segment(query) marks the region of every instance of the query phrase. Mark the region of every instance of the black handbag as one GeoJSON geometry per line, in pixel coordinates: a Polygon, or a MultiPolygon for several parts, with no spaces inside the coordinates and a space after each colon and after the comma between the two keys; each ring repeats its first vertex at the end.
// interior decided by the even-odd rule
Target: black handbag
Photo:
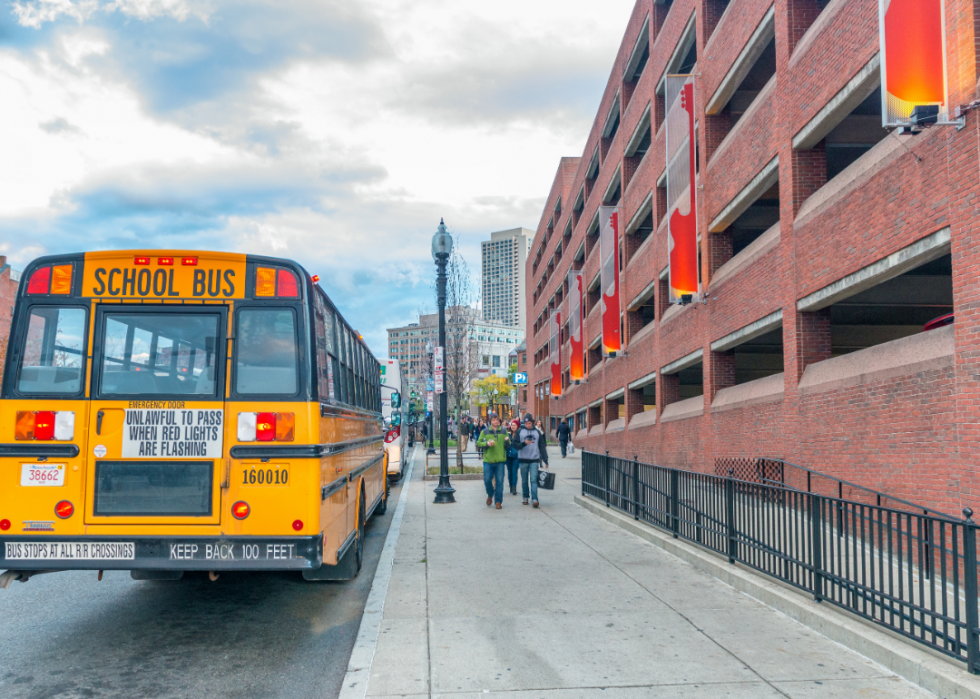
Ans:
{"type": "Polygon", "coordinates": [[[546,490],[553,490],[555,486],[555,474],[546,469],[539,469],[538,476],[538,488],[546,490]]]}

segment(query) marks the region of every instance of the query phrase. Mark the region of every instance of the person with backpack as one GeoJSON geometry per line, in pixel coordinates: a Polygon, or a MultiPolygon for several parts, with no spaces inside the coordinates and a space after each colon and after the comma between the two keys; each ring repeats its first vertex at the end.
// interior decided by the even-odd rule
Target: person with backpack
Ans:
{"type": "Polygon", "coordinates": [[[519,468],[519,441],[518,432],[521,426],[519,421],[516,417],[508,424],[509,436],[509,443],[507,449],[507,470],[508,482],[510,489],[510,493],[515,496],[517,495],[517,487],[519,468]]]}
{"type": "Polygon", "coordinates": [[[548,466],[548,458],[546,448],[546,441],[543,432],[535,427],[533,416],[529,413],[524,416],[524,427],[519,430],[518,437],[520,447],[518,455],[522,485],[523,500],[522,504],[527,505],[530,496],[534,508],[539,508],[538,491],[538,475],[541,462],[548,466]]]}
{"type": "Polygon", "coordinates": [[[562,458],[565,458],[567,454],[567,446],[569,441],[571,430],[566,420],[562,419],[556,430],[557,435],[561,450],[562,458]]]}
{"type": "Polygon", "coordinates": [[[500,427],[500,419],[496,414],[490,413],[490,426],[483,430],[477,442],[477,446],[483,449],[484,473],[484,482],[487,495],[487,506],[496,505],[496,509],[502,509],[504,471],[507,459],[507,447],[509,443],[508,432],[500,427]]]}

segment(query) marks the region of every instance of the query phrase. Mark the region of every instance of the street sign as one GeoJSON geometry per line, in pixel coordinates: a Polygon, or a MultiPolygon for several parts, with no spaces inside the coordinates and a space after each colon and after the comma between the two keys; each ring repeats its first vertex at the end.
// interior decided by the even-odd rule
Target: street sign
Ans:
{"type": "Polygon", "coordinates": [[[521,385],[526,385],[528,382],[528,374],[525,372],[514,372],[514,384],[521,385]]]}
{"type": "Polygon", "coordinates": [[[431,412],[434,408],[434,396],[433,392],[427,392],[427,409],[431,412]]]}
{"type": "Polygon", "coordinates": [[[440,346],[435,347],[434,368],[435,392],[440,394],[444,392],[444,348],[440,346]]]}
{"type": "Polygon", "coordinates": [[[433,378],[429,377],[426,380],[426,391],[430,392],[435,390],[434,389],[434,382],[433,378]]]}

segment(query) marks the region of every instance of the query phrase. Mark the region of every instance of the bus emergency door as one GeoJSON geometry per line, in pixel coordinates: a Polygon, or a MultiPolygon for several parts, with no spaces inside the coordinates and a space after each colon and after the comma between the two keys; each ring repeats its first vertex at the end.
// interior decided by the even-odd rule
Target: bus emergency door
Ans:
{"type": "Polygon", "coordinates": [[[93,333],[91,408],[89,412],[85,523],[95,525],[173,525],[216,524],[220,522],[225,430],[226,361],[228,309],[225,305],[96,305],[93,333]]]}

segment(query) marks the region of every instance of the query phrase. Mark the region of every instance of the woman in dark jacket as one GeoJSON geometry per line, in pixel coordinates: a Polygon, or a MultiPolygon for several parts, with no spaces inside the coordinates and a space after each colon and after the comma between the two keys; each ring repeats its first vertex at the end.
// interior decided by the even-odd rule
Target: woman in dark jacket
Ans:
{"type": "Polygon", "coordinates": [[[541,430],[535,427],[532,415],[528,413],[524,416],[525,426],[518,431],[518,443],[520,447],[518,456],[521,476],[523,496],[523,504],[527,505],[529,496],[535,509],[539,506],[538,495],[538,473],[541,462],[548,466],[548,460],[545,437],[541,430]]]}

